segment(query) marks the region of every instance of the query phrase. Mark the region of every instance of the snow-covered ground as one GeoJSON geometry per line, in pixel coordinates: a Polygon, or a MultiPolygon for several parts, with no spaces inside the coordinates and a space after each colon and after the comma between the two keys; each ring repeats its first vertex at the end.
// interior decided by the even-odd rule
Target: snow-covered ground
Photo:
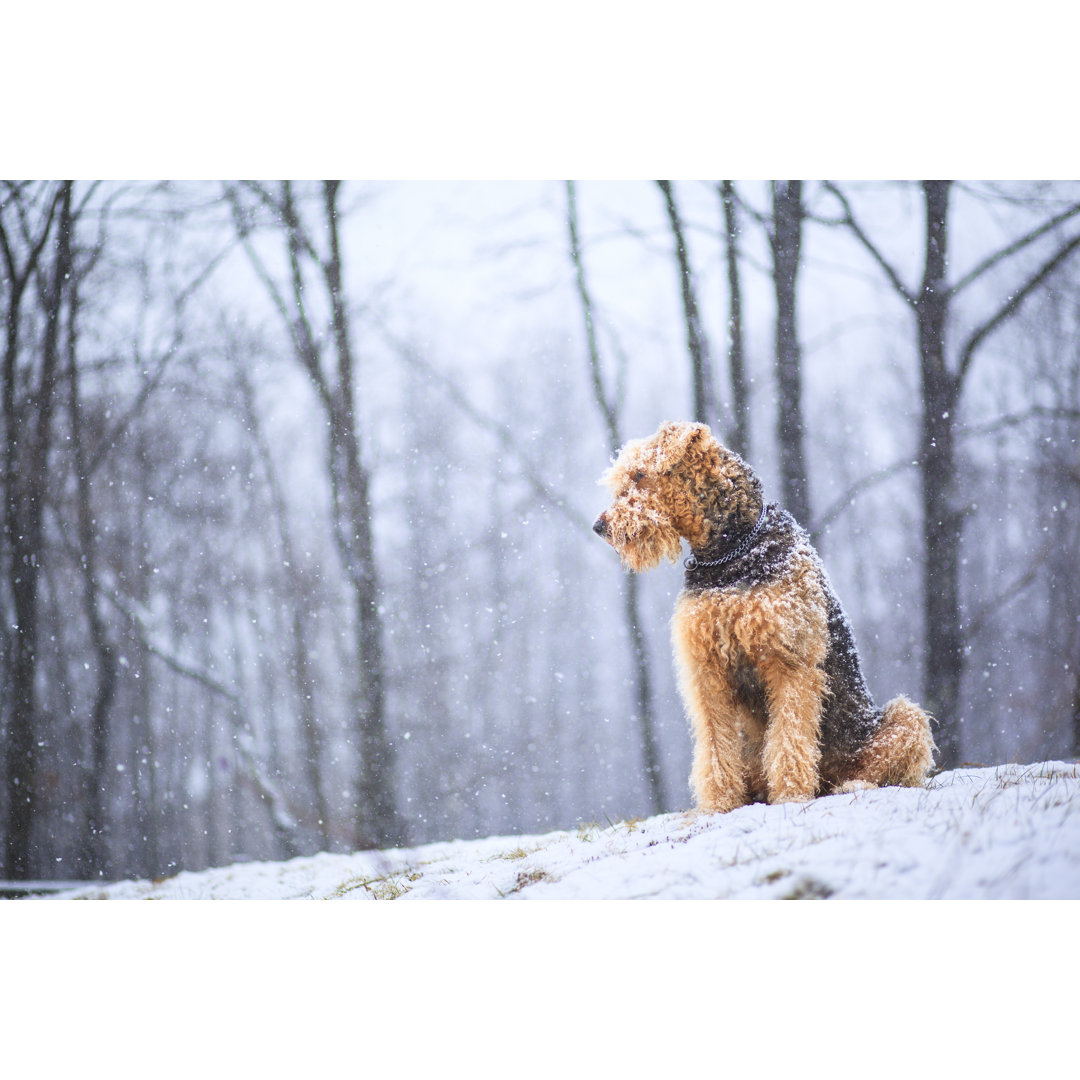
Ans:
{"type": "Polygon", "coordinates": [[[439,843],[414,848],[297,858],[287,862],[241,864],[177,876],[161,882],[134,881],[60,894],[65,899],[698,899],[1080,899],[1080,763],[1048,763],[953,770],[935,777],[926,789],[881,789],[821,798],[806,804],[751,805],[725,815],[668,814],[643,820],[581,825],[576,831],[439,843]]]}

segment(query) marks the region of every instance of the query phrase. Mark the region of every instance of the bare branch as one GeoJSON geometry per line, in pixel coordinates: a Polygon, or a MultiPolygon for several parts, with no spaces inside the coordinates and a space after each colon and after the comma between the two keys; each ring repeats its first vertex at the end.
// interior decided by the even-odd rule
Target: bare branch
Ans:
{"type": "Polygon", "coordinates": [[[976,352],[985,340],[1004,322],[1015,313],[1025,300],[1049,278],[1080,246],[1080,232],[1043,264],[1028,280],[1025,284],[1015,291],[993,316],[986,321],[970,335],[961,353],[957,378],[957,382],[962,381],[970,367],[976,352]]]}
{"type": "Polygon", "coordinates": [[[295,232],[297,243],[313,261],[320,262],[321,258],[314,245],[295,212],[291,197],[291,184],[287,181],[283,181],[283,196],[281,201],[276,200],[270,191],[262,185],[252,181],[242,181],[240,185],[255,195],[261,203],[286,224],[287,228],[295,232]]]}
{"type": "Polygon", "coordinates": [[[317,392],[328,411],[333,408],[333,396],[321,369],[318,347],[309,327],[303,319],[293,320],[289,305],[273,277],[255,250],[250,238],[251,227],[244,219],[243,208],[235,188],[229,184],[225,190],[233,213],[234,225],[241,244],[257,277],[265,289],[269,298],[281,317],[290,336],[297,355],[311,376],[317,392]]]}
{"type": "Polygon", "coordinates": [[[574,181],[567,180],[566,184],[568,208],[567,216],[570,244],[570,253],[575,272],[576,283],[583,310],[591,378],[595,400],[602,414],[608,435],[610,449],[613,453],[617,451],[621,443],[616,410],[608,395],[604,385],[596,336],[592,301],[586,283],[579,239],[575,186],[574,181]]]}
{"type": "Polygon", "coordinates": [[[159,357],[154,371],[144,383],[128,408],[102,436],[97,446],[89,456],[87,465],[88,475],[95,473],[117,444],[119,440],[160,384],[170,363],[177,355],[184,338],[184,315],[188,301],[209,279],[220,263],[232,249],[234,243],[230,242],[215,256],[185,285],[176,294],[173,304],[174,326],[172,338],[159,357]]]}
{"type": "MultiPolygon", "coordinates": [[[[246,712],[244,702],[238,693],[217,679],[200,664],[177,655],[171,650],[155,641],[146,616],[139,612],[137,603],[126,603],[117,592],[104,587],[98,581],[92,581],[92,587],[115,608],[130,624],[146,651],[166,665],[170,670],[229,702],[238,718],[242,719],[246,712]]],[[[267,806],[274,829],[288,854],[292,856],[299,854],[297,839],[299,828],[283,794],[266,772],[255,749],[253,738],[242,723],[238,723],[233,742],[238,754],[248,771],[248,777],[267,806]]]]}
{"type": "MultiPolygon", "coordinates": [[[[56,192],[50,202],[49,207],[41,233],[36,242],[30,240],[26,223],[25,210],[21,199],[13,193],[25,237],[31,247],[21,274],[16,269],[14,255],[9,243],[6,231],[0,221],[0,240],[9,277],[12,283],[12,296],[18,297],[29,280],[50,234],[53,218],[60,205],[63,190],[62,186],[56,192]]],[[[14,301],[10,308],[15,309],[14,301]]]]}
{"type": "Polygon", "coordinates": [[[733,189],[733,193],[736,205],[760,226],[767,229],[769,224],[769,218],[767,214],[759,210],[750,203],[742,192],[737,189],[733,189]]]}
{"type": "Polygon", "coordinates": [[[950,288],[950,295],[954,296],[1002,261],[1031,244],[1080,212],[1080,202],[1045,222],[1040,226],[986,258],[950,288]]]}
{"type": "Polygon", "coordinates": [[[1018,426],[1034,419],[1056,419],[1080,421],[1080,410],[1062,407],[1033,406],[1023,412],[1002,416],[983,424],[962,428],[959,433],[963,437],[976,437],[997,432],[1006,428],[1018,426]]]}
{"type": "Polygon", "coordinates": [[[850,203],[842,191],[832,181],[825,181],[823,186],[839,200],[844,211],[842,223],[848,227],[884,272],[899,295],[909,304],[915,305],[917,298],[905,285],[897,272],[873,243],[855,219],[850,203]]]}
{"type": "Polygon", "coordinates": [[[381,321],[376,318],[375,325],[402,360],[421,371],[440,387],[457,408],[478,426],[494,435],[503,449],[518,463],[522,477],[537,496],[560,513],[576,528],[588,531],[591,527],[591,520],[571,506],[559,491],[548,486],[541,477],[540,471],[515,441],[509,428],[476,407],[459,388],[456,383],[419,356],[416,350],[397,339],[381,321]]]}
{"type": "Polygon", "coordinates": [[[981,606],[968,621],[966,628],[966,635],[969,641],[978,636],[995,611],[1001,608],[1028,588],[1038,577],[1041,570],[1053,548],[1053,544],[1045,544],[1032,561],[1027,571],[1013,581],[1004,589],[981,606]]]}
{"type": "Polygon", "coordinates": [[[719,415],[713,382],[711,358],[707,338],[700,318],[690,262],[682,221],[676,204],[673,187],[670,180],[655,180],[663,196],[675,249],[688,349],[691,365],[695,420],[706,424],[719,415]]]}
{"type": "Polygon", "coordinates": [[[908,457],[876,471],[857,481],[818,518],[809,530],[812,540],[817,543],[826,529],[836,520],[866,491],[910,469],[917,467],[918,462],[908,457]]]}
{"type": "MultiPolygon", "coordinates": [[[[296,316],[294,337],[298,344],[298,355],[308,371],[332,416],[333,393],[320,364],[320,354],[307,312],[304,296],[305,284],[300,256],[302,251],[311,254],[311,250],[305,243],[292,199],[291,184],[287,180],[283,184],[283,196],[294,309],[296,316]]],[[[317,265],[322,265],[320,260],[312,256],[317,265]]]]}
{"type": "MultiPolygon", "coordinates": [[[[816,543],[828,527],[842,515],[864,493],[882,483],[908,470],[918,467],[918,461],[908,457],[869,474],[857,481],[826,510],[808,530],[816,543]]],[[[1021,413],[1004,416],[984,424],[963,428],[958,431],[958,437],[965,439],[981,437],[1012,426],[1017,426],[1033,419],[1057,419],[1080,420],[1080,410],[1075,409],[1035,406],[1021,413]]]]}
{"type": "Polygon", "coordinates": [[[170,361],[175,355],[181,341],[182,334],[178,324],[172,341],[162,354],[153,373],[144,382],[131,404],[111,427],[102,436],[98,444],[88,458],[87,471],[88,475],[93,475],[107,458],[126,430],[141,411],[156,388],[160,385],[170,361]]]}

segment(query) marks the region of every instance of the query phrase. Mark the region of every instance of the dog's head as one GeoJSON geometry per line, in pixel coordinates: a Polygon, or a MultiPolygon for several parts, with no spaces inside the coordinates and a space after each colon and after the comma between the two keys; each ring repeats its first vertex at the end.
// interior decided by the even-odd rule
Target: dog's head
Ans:
{"type": "Polygon", "coordinates": [[[676,561],[683,538],[694,548],[704,547],[716,530],[736,532],[748,521],[752,527],[762,506],[760,482],[743,460],[717,442],[705,424],[667,421],[651,437],[628,442],[599,481],[611,492],[613,502],[596,520],[593,529],[617,551],[627,567],[638,572],[652,568],[665,559],[676,561]]]}

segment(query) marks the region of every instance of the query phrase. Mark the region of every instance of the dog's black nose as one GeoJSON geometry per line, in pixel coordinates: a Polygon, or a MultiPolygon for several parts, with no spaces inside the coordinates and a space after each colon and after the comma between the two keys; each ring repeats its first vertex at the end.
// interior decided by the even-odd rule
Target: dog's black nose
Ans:
{"type": "Polygon", "coordinates": [[[605,537],[607,532],[607,523],[605,515],[601,514],[592,526],[594,532],[601,537],[605,537]]]}

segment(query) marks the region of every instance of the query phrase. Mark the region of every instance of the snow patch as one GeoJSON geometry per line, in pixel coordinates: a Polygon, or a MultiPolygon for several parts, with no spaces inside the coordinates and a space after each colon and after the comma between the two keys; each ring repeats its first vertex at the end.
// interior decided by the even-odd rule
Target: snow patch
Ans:
{"type": "Polygon", "coordinates": [[[319,855],[275,863],[250,863],[179,875],[161,882],[133,881],[59,894],[58,899],[909,899],[1080,899],[1080,763],[1049,763],[961,769],[937,775],[925,789],[879,788],[829,796],[800,804],[750,805],[724,815],[666,814],[646,819],[580,826],[574,831],[431,844],[409,849],[319,855]]]}

